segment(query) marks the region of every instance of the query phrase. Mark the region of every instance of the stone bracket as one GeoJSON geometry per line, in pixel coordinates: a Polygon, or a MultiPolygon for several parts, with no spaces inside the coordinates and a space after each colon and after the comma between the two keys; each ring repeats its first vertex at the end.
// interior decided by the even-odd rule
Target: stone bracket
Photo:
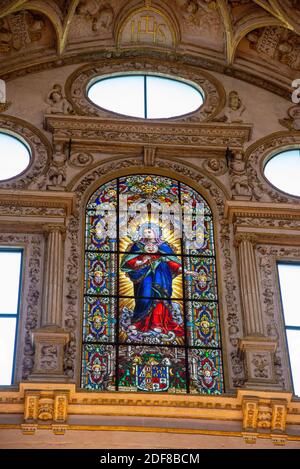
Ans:
{"type": "Polygon", "coordinates": [[[246,443],[253,444],[256,442],[257,437],[262,433],[265,437],[268,433],[274,444],[275,445],[284,445],[287,438],[286,432],[286,419],[287,415],[288,399],[278,398],[269,399],[264,396],[242,395],[242,402],[243,424],[243,437],[246,443]]]}
{"type": "Polygon", "coordinates": [[[25,390],[24,417],[24,421],[21,426],[23,434],[34,434],[40,424],[50,425],[54,434],[64,434],[67,428],[68,407],[70,390],[44,390],[29,390],[25,390]]]}

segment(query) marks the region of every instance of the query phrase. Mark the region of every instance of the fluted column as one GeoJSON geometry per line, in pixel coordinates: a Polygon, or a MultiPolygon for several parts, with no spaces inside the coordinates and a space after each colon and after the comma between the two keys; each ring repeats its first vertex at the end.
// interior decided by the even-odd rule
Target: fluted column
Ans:
{"type": "Polygon", "coordinates": [[[64,253],[64,227],[60,225],[46,225],[44,228],[47,238],[45,261],[42,317],[41,324],[41,328],[35,329],[32,333],[32,339],[35,346],[35,356],[34,369],[29,379],[33,381],[66,381],[63,371],[64,353],[64,347],[69,340],[69,334],[62,327],[62,308],[64,253]]]}
{"type": "Polygon", "coordinates": [[[241,295],[244,317],[245,332],[247,336],[264,336],[264,329],[259,283],[256,265],[254,249],[254,244],[256,241],[255,235],[249,234],[245,234],[237,236],[236,240],[238,247],[239,269],[240,275],[241,295]]]}
{"type": "Polygon", "coordinates": [[[51,225],[46,227],[48,231],[48,235],[46,255],[46,265],[44,281],[43,307],[42,322],[42,326],[52,325],[61,326],[62,324],[62,297],[63,275],[63,256],[64,228],[57,225],[51,225]]]}
{"type": "Polygon", "coordinates": [[[246,376],[246,380],[245,387],[258,389],[262,389],[268,387],[274,389],[280,389],[280,387],[276,382],[274,363],[274,356],[277,343],[265,336],[265,332],[262,307],[259,280],[256,263],[255,252],[256,236],[250,233],[238,233],[235,240],[238,250],[239,272],[244,325],[244,336],[240,342],[240,348],[244,357],[246,376]]]}

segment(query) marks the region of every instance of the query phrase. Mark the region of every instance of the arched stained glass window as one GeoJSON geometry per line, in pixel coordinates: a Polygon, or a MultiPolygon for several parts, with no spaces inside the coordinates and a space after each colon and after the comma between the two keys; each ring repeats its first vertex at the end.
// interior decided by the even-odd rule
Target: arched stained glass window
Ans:
{"type": "Polygon", "coordinates": [[[134,175],[119,178],[103,185],[90,198],[86,208],[83,349],[81,386],[88,390],[218,394],[224,392],[219,316],[212,214],[207,202],[194,190],[181,182],[165,177],[153,175],[134,175]]]}

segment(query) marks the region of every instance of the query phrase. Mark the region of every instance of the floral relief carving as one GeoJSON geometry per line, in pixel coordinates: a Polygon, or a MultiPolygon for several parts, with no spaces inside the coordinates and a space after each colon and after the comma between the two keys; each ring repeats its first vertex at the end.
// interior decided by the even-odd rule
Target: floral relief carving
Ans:
{"type": "Polygon", "coordinates": [[[58,366],[58,351],[57,346],[53,344],[53,345],[48,344],[41,347],[40,366],[41,369],[47,371],[56,370],[58,366]]]}
{"type": "Polygon", "coordinates": [[[271,374],[270,369],[269,355],[262,353],[253,353],[251,363],[253,367],[253,375],[257,378],[261,378],[265,379],[269,378],[271,374]]]}

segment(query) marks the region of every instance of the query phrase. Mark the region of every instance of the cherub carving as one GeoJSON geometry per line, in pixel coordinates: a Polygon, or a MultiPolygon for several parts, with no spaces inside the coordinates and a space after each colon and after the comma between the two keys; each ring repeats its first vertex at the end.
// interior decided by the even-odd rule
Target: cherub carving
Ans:
{"type": "Polygon", "coordinates": [[[47,109],[47,113],[50,114],[72,114],[73,112],[73,108],[69,101],[65,98],[63,94],[62,87],[60,84],[55,84],[52,89],[48,95],[47,100],[46,100],[49,105],[47,109]]]}
{"type": "Polygon", "coordinates": [[[300,105],[294,105],[289,108],[287,112],[289,117],[287,118],[279,119],[279,123],[290,130],[300,130],[300,105]]]}
{"type": "Polygon", "coordinates": [[[242,151],[236,151],[235,153],[231,153],[231,157],[229,161],[229,167],[231,179],[231,185],[232,193],[234,198],[244,197],[251,198],[251,190],[248,179],[248,176],[246,172],[246,164],[243,159],[243,155],[242,151]]]}

